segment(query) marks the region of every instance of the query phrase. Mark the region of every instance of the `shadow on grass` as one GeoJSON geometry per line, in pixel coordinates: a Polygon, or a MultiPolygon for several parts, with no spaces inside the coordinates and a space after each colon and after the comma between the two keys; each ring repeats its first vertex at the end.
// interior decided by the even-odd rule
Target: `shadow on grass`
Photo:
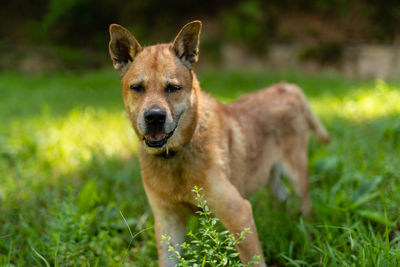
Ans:
{"type": "MultiPolygon", "coordinates": [[[[5,122],[13,119],[30,118],[46,113],[56,116],[64,116],[74,109],[93,108],[100,108],[115,111],[123,110],[120,80],[118,73],[110,68],[99,71],[86,73],[63,73],[41,76],[23,76],[13,73],[0,73],[0,93],[2,97],[0,108],[0,118],[5,122]]],[[[224,102],[231,101],[246,93],[266,87],[274,83],[285,81],[297,84],[303,88],[308,96],[317,98],[324,95],[329,95],[341,98],[351,91],[373,86],[373,81],[355,81],[331,74],[326,74],[313,77],[313,76],[285,72],[279,73],[245,72],[205,72],[198,75],[202,88],[224,102]]]]}
{"type": "Polygon", "coordinates": [[[64,116],[74,109],[87,108],[85,107],[100,108],[116,111],[123,110],[123,105],[121,97],[121,88],[118,73],[110,70],[103,70],[84,74],[70,73],[61,73],[49,75],[27,77],[12,73],[2,73],[0,76],[0,91],[2,98],[0,108],[0,117],[5,121],[12,119],[30,118],[35,117],[44,113],[48,113],[55,117],[60,116],[64,116]]]}

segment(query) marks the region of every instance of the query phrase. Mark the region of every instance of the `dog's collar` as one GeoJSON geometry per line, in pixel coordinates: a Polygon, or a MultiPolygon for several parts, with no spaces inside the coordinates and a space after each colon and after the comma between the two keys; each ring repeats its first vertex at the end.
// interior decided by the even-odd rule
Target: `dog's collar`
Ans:
{"type": "Polygon", "coordinates": [[[165,158],[163,159],[168,159],[173,158],[176,154],[178,152],[174,151],[169,150],[167,154],[167,151],[165,151],[162,153],[157,155],[159,156],[165,158]]]}
{"type": "MultiPolygon", "coordinates": [[[[162,153],[154,155],[157,157],[161,157],[165,159],[169,159],[175,157],[178,152],[182,150],[180,149],[176,151],[172,150],[167,150],[167,149],[162,152],[162,153]]],[[[188,142],[183,145],[183,149],[185,147],[190,143],[188,142]]]]}

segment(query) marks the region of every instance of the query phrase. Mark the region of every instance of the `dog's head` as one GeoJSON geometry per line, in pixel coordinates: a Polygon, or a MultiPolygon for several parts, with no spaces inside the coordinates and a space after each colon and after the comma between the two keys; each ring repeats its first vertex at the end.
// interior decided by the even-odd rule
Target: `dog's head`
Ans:
{"type": "Polygon", "coordinates": [[[109,50],[115,69],[120,71],[122,78],[122,94],[127,114],[132,123],[134,129],[139,137],[144,142],[148,152],[154,154],[162,153],[168,145],[169,149],[178,148],[185,142],[195,120],[196,107],[196,91],[194,87],[195,79],[192,69],[198,59],[199,38],[201,27],[201,21],[194,21],[185,25],[178,34],[172,43],[156,45],[147,47],[142,47],[131,33],[122,26],[114,24],[110,25],[110,37],[109,50]]]}

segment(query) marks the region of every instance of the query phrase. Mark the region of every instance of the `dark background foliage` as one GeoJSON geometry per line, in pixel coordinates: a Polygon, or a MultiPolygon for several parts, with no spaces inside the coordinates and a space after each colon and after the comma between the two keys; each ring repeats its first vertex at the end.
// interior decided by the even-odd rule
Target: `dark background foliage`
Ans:
{"type": "Polygon", "coordinates": [[[220,54],[220,45],[226,43],[238,43],[253,53],[259,53],[268,49],[268,44],[275,42],[296,42],[341,43],[392,43],[397,40],[400,32],[400,2],[395,0],[380,1],[372,0],[347,1],[343,0],[273,0],[269,1],[255,0],[213,1],[209,0],[181,1],[176,0],[168,1],[156,0],[138,1],[106,0],[18,0],[3,2],[0,12],[0,54],[16,53],[15,60],[29,47],[51,47],[56,56],[68,67],[77,66],[76,62],[95,67],[103,65],[107,57],[106,48],[108,41],[107,27],[112,23],[119,23],[130,29],[143,45],[170,41],[181,26],[190,20],[201,19],[204,23],[202,42],[202,50],[217,59],[220,54]]]}

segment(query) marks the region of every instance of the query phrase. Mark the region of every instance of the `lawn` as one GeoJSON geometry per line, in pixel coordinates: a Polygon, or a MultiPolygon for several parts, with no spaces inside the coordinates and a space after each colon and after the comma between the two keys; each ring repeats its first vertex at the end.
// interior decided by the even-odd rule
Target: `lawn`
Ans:
{"type": "MultiPolygon", "coordinates": [[[[47,75],[40,77],[26,77],[11,73],[0,73],[0,266],[156,266],[156,252],[152,215],[140,180],[140,169],[136,155],[137,140],[124,115],[118,74],[110,69],[81,74],[73,73],[47,75]]],[[[332,136],[332,142],[327,146],[320,145],[311,138],[309,148],[309,166],[311,195],[314,211],[312,218],[302,218],[297,209],[298,199],[292,194],[286,205],[278,205],[264,188],[251,198],[257,227],[267,262],[271,266],[400,266],[400,83],[379,80],[367,81],[351,80],[331,74],[313,76],[290,73],[232,72],[199,73],[202,87],[223,102],[232,101],[243,94],[282,80],[299,84],[304,90],[314,110],[321,118],[332,136]]],[[[189,223],[193,229],[199,226],[195,218],[189,223]]]]}

